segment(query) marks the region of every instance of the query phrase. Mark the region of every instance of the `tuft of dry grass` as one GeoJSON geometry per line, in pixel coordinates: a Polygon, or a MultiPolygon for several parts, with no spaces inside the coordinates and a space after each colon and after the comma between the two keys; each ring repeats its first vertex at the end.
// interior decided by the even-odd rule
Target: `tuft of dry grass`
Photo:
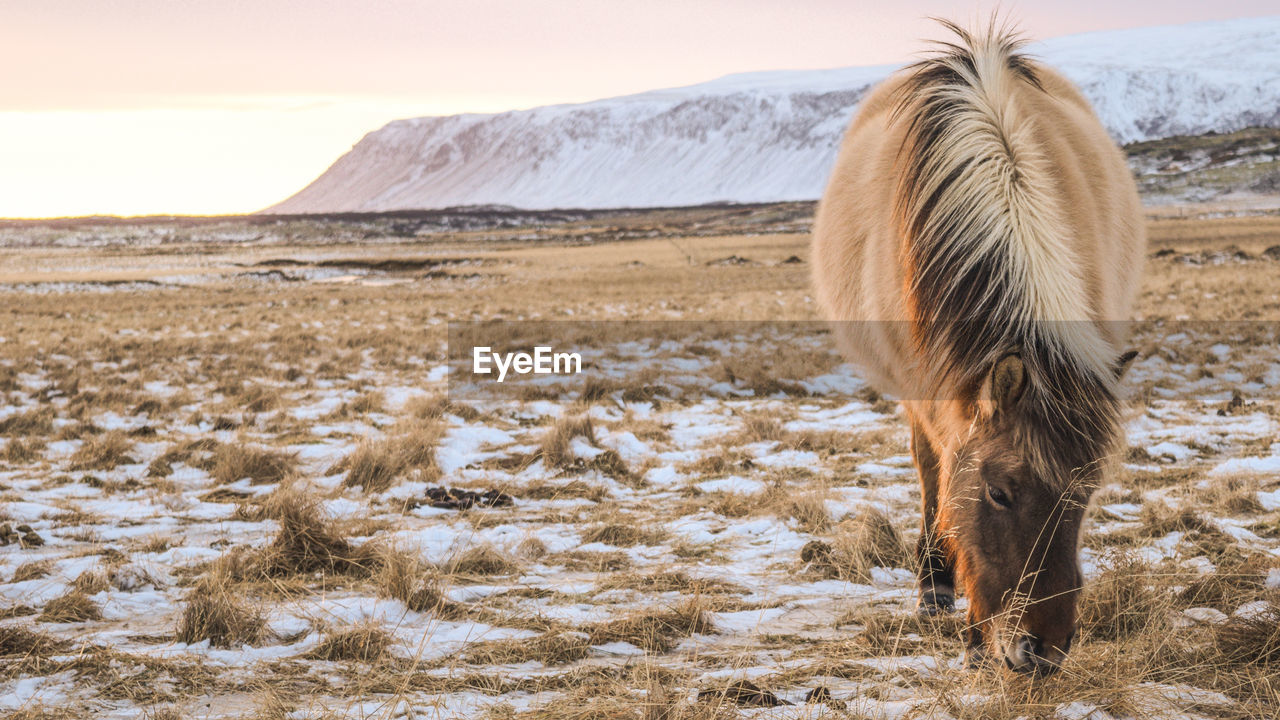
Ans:
{"type": "Polygon", "coordinates": [[[590,654],[591,636],[585,632],[567,631],[563,632],[550,632],[531,638],[489,641],[472,644],[463,657],[464,662],[479,665],[500,665],[538,662],[547,666],[560,665],[585,658],[590,654]]]}
{"type": "Polygon", "coordinates": [[[53,409],[47,406],[32,409],[25,412],[13,414],[0,421],[0,434],[11,437],[34,436],[47,436],[53,434],[54,430],[53,424],[54,414],[53,409]]]}
{"type": "Polygon", "coordinates": [[[774,442],[782,440],[786,434],[777,418],[773,413],[751,413],[744,416],[742,429],[725,440],[734,444],[749,444],[759,442],[774,442]]]}
{"type": "Polygon", "coordinates": [[[68,643],[48,633],[26,626],[6,623],[0,626],[0,676],[9,679],[25,674],[45,674],[44,667],[53,663],[52,656],[64,651],[68,643]]]}
{"type": "Polygon", "coordinates": [[[593,572],[614,572],[629,569],[633,565],[630,556],[625,552],[619,550],[611,551],[597,551],[569,550],[547,556],[544,560],[547,564],[561,565],[570,571],[593,572]]]}
{"type": "Polygon", "coordinates": [[[236,445],[224,444],[217,447],[212,456],[212,466],[209,471],[212,477],[219,483],[231,483],[246,478],[250,479],[253,484],[279,483],[289,478],[294,474],[297,464],[297,455],[246,445],[236,445]]]}
{"type": "Polygon", "coordinates": [[[510,554],[500,551],[488,543],[468,548],[450,558],[446,564],[446,571],[452,575],[480,576],[509,575],[520,572],[520,565],[510,554]]]}
{"type": "Polygon", "coordinates": [[[411,611],[431,613],[443,619],[457,619],[466,616],[465,607],[446,598],[441,588],[442,580],[432,567],[405,553],[386,548],[381,553],[378,570],[372,579],[380,595],[402,601],[411,611]]]}
{"type": "Polygon", "coordinates": [[[611,642],[626,642],[652,652],[669,652],[680,639],[695,634],[711,634],[717,631],[699,598],[689,598],[678,605],[668,608],[650,609],[592,626],[586,629],[593,645],[611,642]]]}
{"type": "Polygon", "coordinates": [[[566,417],[559,420],[544,434],[538,451],[539,455],[549,467],[564,469],[572,467],[577,459],[570,448],[574,438],[581,437],[593,445],[596,444],[594,426],[590,418],[585,416],[566,417]]]}
{"type": "Polygon", "coordinates": [[[804,430],[788,432],[781,438],[782,448],[800,451],[810,451],[826,456],[855,453],[864,450],[868,444],[861,435],[845,431],[804,430]]]}
{"type": "Polygon", "coordinates": [[[100,620],[102,616],[101,610],[97,604],[81,591],[73,589],[63,595],[49,601],[37,619],[41,622],[60,623],[74,623],[100,620]]]}
{"type": "Polygon", "coordinates": [[[1260,487],[1258,477],[1235,475],[1215,480],[1196,495],[1198,507],[1229,515],[1256,514],[1262,513],[1264,509],[1256,497],[1260,487]]]}
{"type": "Polygon", "coordinates": [[[86,441],[74,452],[70,459],[70,470],[109,470],[123,464],[131,464],[138,462],[128,454],[133,448],[133,441],[122,431],[111,431],[86,441]]]}
{"type": "Polygon", "coordinates": [[[518,497],[534,500],[558,500],[578,498],[586,499],[595,502],[600,502],[609,496],[609,489],[602,484],[592,484],[579,479],[575,479],[567,483],[558,483],[542,480],[531,482],[523,487],[511,488],[511,492],[518,497]]]}
{"type": "Polygon", "coordinates": [[[361,487],[366,493],[382,492],[390,488],[398,478],[415,469],[422,473],[424,481],[431,482],[439,478],[440,473],[435,457],[435,451],[444,428],[438,423],[420,424],[407,434],[382,440],[362,443],[356,450],[339,462],[330,472],[347,472],[342,482],[344,487],[361,487]]]}
{"type": "Polygon", "coordinates": [[[811,651],[820,657],[845,656],[851,655],[870,657],[896,656],[926,654],[943,655],[959,649],[967,623],[961,614],[922,615],[914,612],[890,612],[877,608],[860,607],[837,618],[837,626],[854,625],[860,626],[859,634],[848,640],[837,640],[829,647],[817,646],[811,651]]]}
{"type": "Polygon", "coordinates": [[[10,658],[18,656],[46,654],[51,651],[56,650],[67,644],[57,639],[45,632],[18,625],[6,624],[0,626],[0,657],[10,658]]]}
{"type": "Polygon", "coordinates": [[[465,421],[472,421],[479,417],[479,412],[472,407],[467,405],[450,401],[447,397],[438,396],[434,397],[420,397],[409,400],[405,406],[405,412],[411,417],[421,420],[439,420],[449,415],[454,415],[465,421]]]}
{"type": "Polygon", "coordinates": [[[204,576],[187,595],[186,602],[175,637],[179,642],[190,644],[208,640],[212,646],[226,648],[258,644],[263,637],[265,629],[265,617],[260,609],[238,595],[228,574],[216,565],[215,570],[204,576]]]}
{"type": "Polygon", "coordinates": [[[812,570],[825,577],[837,578],[858,582],[870,582],[873,567],[898,568],[909,568],[914,566],[914,557],[903,538],[886,514],[879,509],[869,508],[853,518],[842,521],[835,529],[835,536],[832,542],[812,541],[802,548],[800,559],[812,570]]]}
{"type": "Polygon", "coordinates": [[[1147,537],[1161,537],[1173,532],[1204,532],[1208,533],[1221,532],[1214,524],[1189,508],[1174,508],[1162,501],[1157,500],[1143,505],[1138,519],[1142,524],[1142,530],[1147,537]]]}
{"type": "Polygon", "coordinates": [[[1247,559],[1240,563],[1223,563],[1215,571],[1196,578],[1178,592],[1175,598],[1182,607],[1211,607],[1229,614],[1236,608],[1247,602],[1263,599],[1267,596],[1265,565],[1247,559]]]}
{"type": "Polygon", "coordinates": [[[1270,668],[1280,666],[1280,609],[1272,604],[1262,613],[1249,617],[1234,616],[1213,628],[1213,645],[1222,661],[1231,664],[1270,668]]]}
{"type": "Polygon", "coordinates": [[[44,561],[31,561],[24,563],[16,568],[10,581],[14,583],[43,578],[49,575],[53,566],[48,560],[44,561]]]}
{"type": "Polygon", "coordinates": [[[797,522],[801,530],[810,533],[819,533],[827,531],[831,525],[831,518],[826,506],[827,492],[823,489],[812,491],[795,495],[786,503],[785,514],[797,522]]]}
{"type": "Polygon", "coordinates": [[[642,575],[627,573],[608,576],[597,583],[597,590],[630,589],[656,593],[675,592],[692,595],[735,594],[748,594],[748,590],[731,582],[715,578],[694,577],[682,570],[673,570],[642,575]]]}
{"type": "Polygon", "coordinates": [[[516,555],[524,559],[535,561],[544,557],[548,554],[549,550],[544,542],[535,535],[531,535],[520,542],[515,549],[516,555]]]}
{"type": "Polygon", "coordinates": [[[582,538],[584,543],[602,543],[619,547],[630,547],[641,544],[650,546],[659,544],[668,536],[664,530],[646,528],[633,524],[614,522],[597,524],[583,533],[582,538]]]}
{"type": "Polygon", "coordinates": [[[345,402],[326,417],[330,419],[342,419],[361,416],[373,413],[385,413],[385,395],[380,391],[374,390],[361,394],[349,402],[345,402]]]}
{"type": "Polygon", "coordinates": [[[93,595],[109,589],[110,585],[106,574],[101,571],[96,570],[88,570],[82,573],[73,581],[72,586],[74,589],[86,595],[93,595]]]}
{"type": "Polygon", "coordinates": [[[273,541],[264,548],[249,553],[232,553],[224,557],[232,577],[237,580],[276,579],[317,574],[368,577],[378,568],[380,558],[378,550],[371,546],[353,546],[326,516],[315,497],[297,488],[288,487],[272,493],[263,509],[265,515],[276,520],[280,527],[273,541]]]}
{"type": "Polygon", "coordinates": [[[329,632],[310,654],[313,658],[330,661],[364,662],[369,663],[377,661],[385,657],[394,641],[393,637],[375,621],[371,620],[329,632]]]}
{"type": "Polygon", "coordinates": [[[721,366],[724,381],[750,389],[759,397],[766,397],[778,394],[801,397],[808,396],[808,391],[797,381],[823,374],[839,363],[839,356],[829,349],[813,350],[795,348],[793,352],[783,354],[763,353],[742,354],[724,361],[721,366]]]}
{"type": "Polygon", "coordinates": [[[24,443],[20,438],[11,438],[6,443],[0,456],[10,465],[21,465],[33,462],[41,458],[37,443],[24,443]]]}
{"type": "Polygon", "coordinates": [[[1117,640],[1140,634],[1149,634],[1166,627],[1171,598],[1159,590],[1160,575],[1149,565],[1129,553],[1116,553],[1106,559],[1098,576],[1086,584],[1078,608],[1078,622],[1082,635],[1103,640],[1117,640]]]}

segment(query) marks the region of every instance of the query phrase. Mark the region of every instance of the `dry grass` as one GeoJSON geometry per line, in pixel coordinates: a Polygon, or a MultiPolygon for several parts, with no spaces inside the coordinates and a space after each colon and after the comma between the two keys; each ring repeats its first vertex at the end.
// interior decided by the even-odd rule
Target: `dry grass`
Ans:
{"type": "Polygon", "coordinates": [[[548,554],[549,550],[545,543],[536,536],[531,536],[522,540],[515,549],[515,554],[522,559],[531,560],[538,560],[544,557],[548,554]]]}
{"type": "Polygon", "coordinates": [[[345,402],[338,408],[328,415],[326,419],[347,419],[373,413],[385,413],[385,395],[380,391],[375,390],[363,393],[350,402],[345,402]]]}
{"type": "Polygon", "coordinates": [[[1214,628],[1213,638],[1214,647],[1224,663],[1270,668],[1280,667],[1280,608],[1273,605],[1259,615],[1247,617],[1235,616],[1214,628]]]}
{"type": "Polygon", "coordinates": [[[9,416],[0,421],[0,435],[12,437],[40,437],[52,435],[54,431],[53,423],[54,415],[53,409],[49,407],[39,407],[9,416]]]}
{"type": "Polygon", "coordinates": [[[381,555],[374,546],[354,546],[344,537],[335,524],[326,517],[315,496],[297,488],[285,487],[274,492],[263,509],[264,514],[279,523],[279,530],[270,544],[256,551],[228,555],[223,559],[231,576],[238,581],[285,578],[316,575],[327,576],[335,575],[362,578],[367,577],[377,570],[381,555]]]}
{"type": "Polygon", "coordinates": [[[584,543],[602,543],[619,547],[631,547],[637,545],[658,545],[666,539],[667,534],[663,529],[643,527],[637,524],[617,522],[609,522],[596,525],[584,531],[582,537],[584,543]]]}
{"type": "Polygon", "coordinates": [[[832,520],[826,506],[827,494],[826,489],[819,489],[794,495],[786,504],[785,515],[795,520],[802,531],[810,533],[822,533],[830,529],[832,520]]]}
{"type": "Polygon", "coordinates": [[[878,509],[871,508],[850,519],[842,521],[834,530],[835,535],[831,542],[812,541],[802,548],[800,560],[812,571],[826,577],[844,579],[856,582],[870,582],[873,567],[898,568],[914,568],[915,559],[903,538],[886,514],[878,509]]]}
{"type": "MultiPolygon", "coordinates": [[[[1174,529],[1184,537],[1158,566],[1107,571],[1084,600],[1084,624],[1067,667],[1047,682],[1030,683],[999,671],[967,672],[948,664],[961,653],[960,615],[926,621],[909,612],[911,582],[903,579],[841,618],[850,601],[837,596],[805,597],[813,605],[747,637],[727,622],[717,636],[681,644],[717,612],[770,606],[772,588],[830,577],[865,577],[873,566],[911,567],[899,536],[833,522],[825,510],[828,482],[843,507],[849,485],[889,489],[891,526],[905,529],[918,519],[897,478],[858,472],[857,465],[906,453],[902,423],[850,432],[785,430],[785,421],[847,405],[848,397],[804,396],[800,383],[839,362],[824,336],[793,360],[775,345],[725,360],[716,336],[680,357],[724,365],[722,378],[771,398],[767,403],[721,397],[696,384],[637,376],[584,389],[596,418],[555,422],[507,407],[425,398],[391,411],[374,388],[413,385],[441,356],[447,319],[503,315],[666,317],[674,308],[688,319],[812,317],[805,267],[774,264],[789,255],[805,256],[803,234],[682,238],[679,254],[642,225],[635,241],[536,246],[416,237],[346,246],[339,236],[302,250],[268,243],[185,244],[171,253],[120,247],[109,252],[35,248],[5,255],[17,265],[92,259],[165,265],[255,263],[263,254],[311,258],[343,252],[378,257],[451,248],[492,258],[499,269],[460,291],[460,280],[415,279],[401,287],[241,281],[135,291],[29,293],[12,303],[0,335],[24,340],[0,344],[0,384],[19,413],[0,420],[3,463],[37,471],[61,509],[39,520],[45,548],[10,548],[9,568],[39,581],[37,558],[100,555],[104,571],[122,558],[158,568],[215,536],[227,558],[211,565],[162,567],[177,587],[162,588],[213,630],[216,609],[197,612],[200,573],[227,576],[226,593],[260,610],[377,594],[428,616],[414,622],[456,621],[535,630],[528,640],[473,643],[423,671],[333,627],[324,655],[372,667],[329,667],[304,654],[235,668],[212,663],[201,653],[128,651],[171,640],[113,618],[91,628],[109,633],[120,651],[18,637],[0,675],[75,689],[64,707],[27,708],[26,716],[70,717],[90,707],[152,707],[156,716],[202,713],[205,704],[265,698],[259,716],[335,715],[307,697],[350,708],[377,701],[390,715],[456,693],[492,696],[491,718],[706,720],[758,714],[720,692],[746,673],[761,688],[795,700],[822,684],[850,702],[848,711],[791,708],[814,716],[862,718],[882,703],[923,701],[913,714],[973,718],[1053,717],[1062,702],[1094,703],[1114,717],[1274,717],[1277,686],[1270,617],[1183,626],[1186,607],[1214,607],[1230,614],[1242,603],[1275,598],[1265,584],[1278,514],[1258,511],[1255,492],[1275,485],[1207,473],[1231,453],[1266,455],[1271,439],[1230,437],[1196,449],[1200,457],[1145,470],[1122,469],[1117,500],[1133,502],[1154,488],[1173,508],[1152,507],[1139,523],[1114,522],[1125,543],[1156,558],[1156,540],[1174,529]],[[296,406],[339,397],[353,398],[334,415],[396,439],[412,434],[416,422],[482,422],[516,436],[518,445],[461,475],[464,487],[502,490],[520,499],[513,508],[459,513],[401,512],[400,497],[365,497],[322,480],[321,497],[366,503],[371,517],[336,521],[319,512],[319,499],[203,487],[181,464],[207,472],[247,446],[282,453],[313,443],[342,444],[359,435],[342,426],[321,437],[291,415],[296,406]],[[704,403],[740,414],[742,447],[705,446],[676,465],[686,487],[643,487],[617,455],[571,452],[609,428],[633,432],[660,453],[687,451],[685,425],[667,426],[668,412],[704,403]],[[173,443],[147,470],[71,476],[66,457],[46,447],[55,438],[101,441],[107,411],[148,415],[132,443],[173,443]],[[761,543],[733,532],[741,519],[770,514],[825,543],[809,547],[812,574],[799,575],[794,557],[762,554],[735,587],[739,551],[761,543]],[[437,567],[389,549],[388,535],[429,525],[509,543],[437,567]],[[178,522],[107,540],[111,524],[131,526],[77,497],[99,491],[151,501],[178,522]],[[1142,710],[1152,682],[1224,692],[1238,704],[1218,707],[1184,699],[1179,712],[1142,710]],[[757,457],[776,450],[814,451],[822,464],[812,476],[777,476],[757,457]],[[569,531],[632,546],[630,552],[548,552],[551,539],[569,531]],[[730,474],[765,482],[765,491],[749,495],[696,493],[698,481],[730,474]],[[211,488],[242,507],[232,518],[205,521],[188,504],[211,488]],[[602,620],[574,629],[552,619],[576,606],[609,602],[602,620]],[[647,658],[595,658],[589,644],[624,640],[643,647],[647,658]],[[1225,512],[1265,537],[1263,542],[1230,539],[1225,512]],[[667,528],[672,552],[646,545],[645,528],[667,528]],[[210,434],[188,436],[191,425],[237,436],[225,448],[210,434]],[[652,420],[624,414],[637,401],[657,404],[652,420]],[[541,662],[535,673],[471,664],[541,662]],[[705,265],[728,254],[750,257],[757,265],[705,265]],[[145,389],[155,381],[186,389],[165,398],[145,389]],[[1218,570],[1201,576],[1187,559],[1207,556],[1218,570]],[[710,531],[695,538],[674,530],[687,522],[710,531]],[[60,350],[32,360],[32,345],[54,347],[60,350]],[[943,661],[940,671],[917,671],[930,657],[943,661]],[[637,493],[595,476],[596,471],[634,487],[637,493]],[[522,565],[554,582],[518,574],[522,565]]],[[[1204,313],[1226,320],[1278,316],[1271,262],[1188,268],[1158,258],[1139,311],[1149,317],[1204,313]]],[[[1245,235],[1251,254],[1274,242],[1275,219],[1167,223],[1165,245],[1210,226],[1245,235]]],[[[29,493],[29,477],[0,482],[8,522],[15,524],[29,493]]],[[[1165,360],[1225,370],[1197,339],[1165,360]]],[[[1219,408],[1151,391],[1150,398],[1209,414],[1219,408]]],[[[416,477],[412,467],[388,481],[347,482],[371,492],[416,477]]],[[[1276,404],[1260,397],[1237,411],[1279,417],[1276,404]]],[[[1251,361],[1242,376],[1263,385],[1273,363],[1251,361]]],[[[19,614],[40,609],[14,606],[0,627],[0,652],[19,614]]],[[[83,595],[103,586],[97,571],[74,582],[83,595]]],[[[894,412],[889,399],[858,393],[876,411],[894,412]]],[[[81,627],[52,628],[70,639],[81,627]]]]}
{"type": "Polygon", "coordinates": [[[1108,558],[1098,576],[1086,585],[1079,604],[1079,624],[1081,635],[1102,640],[1118,640],[1142,634],[1150,635],[1167,629],[1171,597],[1165,588],[1169,579],[1147,564],[1127,553],[1117,553],[1108,558]]]}
{"type": "Polygon", "coordinates": [[[511,575],[520,572],[520,565],[510,554],[499,550],[490,544],[480,544],[466,549],[450,558],[445,565],[446,572],[452,575],[473,576],[511,575]]]}
{"type": "Polygon", "coordinates": [[[62,595],[49,601],[37,619],[41,622],[58,623],[75,623],[100,620],[102,616],[101,609],[97,604],[81,591],[73,589],[62,595]]]}
{"type": "Polygon", "coordinates": [[[52,568],[52,564],[46,560],[44,561],[31,561],[24,563],[16,568],[10,581],[15,583],[38,579],[48,576],[52,568]]]}
{"type": "Polygon", "coordinates": [[[122,431],[111,431],[86,441],[73,454],[70,460],[70,469],[75,470],[109,470],[123,464],[132,464],[138,462],[128,454],[133,450],[134,442],[122,431]]]}
{"type": "Polygon", "coordinates": [[[208,640],[212,646],[226,648],[258,644],[263,638],[265,630],[265,617],[261,609],[238,593],[229,574],[216,569],[200,580],[187,595],[186,602],[175,637],[180,642],[190,644],[208,640]]]}
{"type": "Polygon", "coordinates": [[[1220,532],[1212,522],[1207,520],[1200,514],[1189,508],[1175,508],[1162,501],[1155,501],[1144,504],[1139,517],[1143,531],[1147,537],[1161,537],[1172,532],[1220,532]]]}
{"type": "Polygon", "coordinates": [[[376,622],[368,621],[362,623],[333,630],[327,633],[319,645],[309,655],[319,660],[372,663],[385,658],[395,639],[376,622]]]}
{"type": "Polygon", "coordinates": [[[1213,512],[1222,513],[1233,516],[1247,514],[1258,514],[1264,511],[1257,498],[1257,493],[1261,489],[1258,479],[1252,476],[1230,476],[1213,480],[1208,487],[1195,494],[1196,506],[1213,512]]]}
{"type": "Polygon", "coordinates": [[[810,394],[799,382],[825,373],[842,361],[831,348],[814,349],[794,348],[790,353],[778,354],[764,352],[739,355],[722,363],[723,379],[733,384],[752,390],[756,397],[767,397],[779,394],[802,397],[810,394]]]}
{"type": "Polygon", "coordinates": [[[66,643],[47,633],[32,628],[11,624],[0,625],[0,657],[8,658],[47,655],[65,646],[66,643]]]}
{"type": "Polygon", "coordinates": [[[444,429],[439,423],[427,423],[419,425],[407,434],[383,440],[363,443],[329,472],[346,472],[342,485],[349,487],[361,487],[365,492],[376,493],[389,489],[395,481],[410,471],[419,471],[421,481],[432,482],[438,479],[440,474],[435,458],[435,450],[444,429]]]}
{"type": "Polygon", "coordinates": [[[0,456],[6,462],[11,465],[23,465],[39,460],[42,446],[35,442],[24,443],[21,439],[15,437],[10,439],[5,443],[3,451],[0,456]]]}
{"type": "Polygon", "coordinates": [[[444,582],[438,571],[407,554],[386,548],[379,558],[378,569],[373,581],[380,595],[401,601],[412,611],[429,613],[444,619],[457,619],[466,615],[466,608],[447,599],[442,589],[444,582]]]}
{"type": "Polygon", "coordinates": [[[585,416],[577,417],[565,417],[555,423],[544,435],[538,453],[548,466],[563,469],[572,468],[578,458],[572,452],[571,445],[574,438],[581,437],[592,445],[596,444],[594,426],[590,418],[585,416]]]}
{"type": "Polygon", "coordinates": [[[1215,571],[1190,581],[1176,596],[1177,602],[1184,607],[1210,607],[1229,614],[1243,603],[1266,599],[1268,595],[1266,584],[1266,565],[1252,560],[1246,560],[1240,563],[1220,565],[1215,571]]]}
{"type": "Polygon", "coordinates": [[[644,574],[627,573],[611,575],[597,582],[597,590],[632,589],[655,593],[676,592],[691,595],[735,594],[746,594],[750,591],[732,582],[714,578],[695,577],[683,570],[675,570],[644,574]]]}
{"type": "Polygon", "coordinates": [[[106,573],[95,569],[86,571],[78,576],[72,583],[72,588],[86,595],[93,595],[109,589],[110,585],[106,573]]]}
{"type": "Polygon", "coordinates": [[[478,665],[504,665],[537,662],[547,666],[561,665],[585,658],[590,654],[591,636],[582,632],[565,631],[548,633],[531,638],[479,642],[472,645],[462,657],[465,662],[478,665]]]}
{"type": "Polygon", "coordinates": [[[679,640],[693,634],[709,634],[717,632],[700,598],[690,598],[673,607],[653,609],[633,614],[585,628],[593,645],[611,642],[626,642],[651,652],[669,652],[679,640]]]}
{"type": "Polygon", "coordinates": [[[751,413],[744,416],[741,430],[727,438],[723,441],[738,445],[762,442],[774,442],[782,440],[786,434],[775,414],[767,413],[751,413]]]}
{"type": "Polygon", "coordinates": [[[297,465],[297,454],[281,452],[242,444],[232,445],[224,444],[218,446],[213,453],[210,474],[219,483],[230,483],[247,478],[254,484],[267,484],[283,482],[293,476],[297,465]]]}
{"type": "Polygon", "coordinates": [[[631,557],[624,551],[596,551],[571,550],[549,555],[542,560],[545,564],[560,565],[571,571],[580,572],[615,572],[625,570],[632,566],[631,557]]]}
{"type": "Polygon", "coordinates": [[[28,626],[7,623],[0,625],[0,678],[13,679],[26,675],[37,675],[49,672],[48,668],[56,665],[53,656],[64,651],[69,643],[43,631],[28,626]]]}
{"type": "Polygon", "coordinates": [[[534,500],[559,500],[577,498],[585,499],[594,502],[599,502],[609,497],[609,489],[603,485],[589,483],[579,479],[575,479],[567,483],[558,483],[545,480],[531,482],[522,487],[513,487],[509,491],[518,497],[534,500]]]}
{"type": "Polygon", "coordinates": [[[781,439],[781,446],[786,449],[801,451],[809,451],[828,456],[861,452],[872,444],[860,435],[842,431],[803,430],[786,432],[781,439]]]}

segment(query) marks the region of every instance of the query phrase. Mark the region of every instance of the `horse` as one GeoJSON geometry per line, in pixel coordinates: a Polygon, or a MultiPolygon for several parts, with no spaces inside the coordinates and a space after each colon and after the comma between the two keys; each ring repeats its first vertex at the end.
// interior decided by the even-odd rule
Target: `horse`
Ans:
{"type": "Polygon", "coordinates": [[[957,577],[967,598],[966,656],[970,667],[999,662],[1020,672],[1046,676],[1062,665],[1075,635],[1078,598],[1084,585],[1078,556],[1086,509],[1122,439],[1120,379],[1136,353],[1125,351],[1130,310],[1139,286],[1146,243],[1137,189],[1122,155],[1081,93],[1063,76],[1024,53],[1025,39],[994,20],[973,32],[941,20],[953,37],[878,85],[861,103],[845,135],[815,218],[812,243],[812,279],[817,301],[842,352],[877,390],[897,398],[911,429],[911,452],[922,490],[917,608],[926,615],[954,611],[957,577]]]}

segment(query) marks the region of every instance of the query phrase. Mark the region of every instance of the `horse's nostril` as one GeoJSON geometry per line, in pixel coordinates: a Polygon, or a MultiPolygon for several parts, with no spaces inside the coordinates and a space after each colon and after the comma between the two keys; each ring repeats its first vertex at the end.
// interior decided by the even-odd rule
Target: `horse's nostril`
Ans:
{"type": "Polygon", "coordinates": [[[1044,654],[1044,650],[1043,641],[1034,635],[1024,635],[1019,642],[1019,648],[1024,655],[1026,655],[1028,660],[1043,658],[1044,654]]]}
{"type": "Polygon", "coordinates": [[[1017,669],[1023,672],[1040,676],[1047,676],[1059,669],[1059,658],[1051,658],[1050,655],[1060,655],[1047,649],[1043,639],[1029,634],[1019,638],[1018,647],[1021,663],[1017,669]]]}

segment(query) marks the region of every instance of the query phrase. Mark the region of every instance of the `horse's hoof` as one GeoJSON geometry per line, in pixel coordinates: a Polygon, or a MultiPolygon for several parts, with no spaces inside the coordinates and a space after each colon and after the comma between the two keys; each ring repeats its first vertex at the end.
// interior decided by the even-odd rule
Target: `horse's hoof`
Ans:
{"type": "Polygon", "coordinates": [[[920,615],[933,616],[949,613],[955,611],[955,600],[953,595],[948,593],[931,592],[923,595],[919,598],[917,610],[920,615]]]}

